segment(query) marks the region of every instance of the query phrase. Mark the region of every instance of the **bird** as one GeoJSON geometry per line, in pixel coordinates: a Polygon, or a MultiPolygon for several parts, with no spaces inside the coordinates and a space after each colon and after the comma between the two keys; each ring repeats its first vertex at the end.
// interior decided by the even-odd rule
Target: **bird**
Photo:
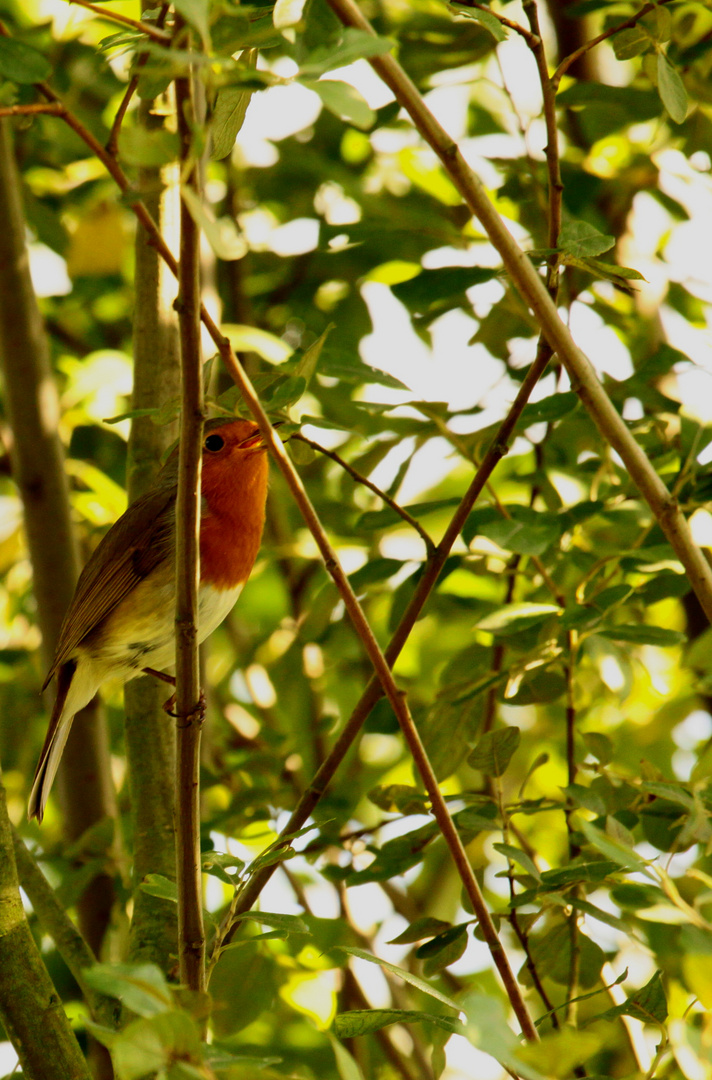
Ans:
{"type": "MultiPolygon", "coordinates": [[[[57,691],[46,738],[38,761],[28,805],[28,818],[41,821],[75,714],[85,707],[106,680],[119,678],[123,683],[146,672],[174,681],[159,671],[175,665],[175,547],[178,450],[175,446],[152,486],[111,526],[87,562],[81,574],[60,631],[55,655],[43,686],[44,691],[56,675],[57,691]]],[[[224,619],[234,605],[252,569],[259,552],[265,517],[269,460],[259,427],[250,420],[209,420],[205,423],[202,447],[201,506],[199,541],[200,575],[198,598],[198,638],[201,643],[224,619]]]]}

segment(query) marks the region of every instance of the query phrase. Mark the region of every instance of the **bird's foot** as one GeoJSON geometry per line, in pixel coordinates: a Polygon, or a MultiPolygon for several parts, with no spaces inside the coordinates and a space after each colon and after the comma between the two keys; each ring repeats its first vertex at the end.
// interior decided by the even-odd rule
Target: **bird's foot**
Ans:
{"type": "MultiPolygon", "coordinates": [[[[177,726],[187,727],[194,723],[200,725],[204,722],[206,711],[206,698],[201,688],[198,704],[191,712],[182,718],[185,722],[177,726]]],[[[174,676],[168,674],[146,666],[142,671],[174,687],[176,686],[176,680],[174,676]]],[[[178,719],[179,715],[175,710],[176,696],[174,692],[163,704],[162,708],[171,718],[178,719]]]]}
{"type": "MultiPolygon", "coordinates": [[[[196,725],[199,729],[204,723],[206,715],[206,700],[204,692],[201,689],[198,701],[195,707],[186,714],[180,714],[174,711],[170,714],[180,721],[175,725],[179,728],[187,728],[196,725]]],[[[175,704],[175,694],[164,706],[170,704],[172,708],[175,704]]]]}

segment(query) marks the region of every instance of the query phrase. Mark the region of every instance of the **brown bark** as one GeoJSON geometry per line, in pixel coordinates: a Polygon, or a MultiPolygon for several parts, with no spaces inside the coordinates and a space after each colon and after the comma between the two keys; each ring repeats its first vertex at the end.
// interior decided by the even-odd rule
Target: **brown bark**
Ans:
{"type": "MultiPolygon", "coordinates": [[[[73,537],[62,447],[57,430],[59,405],[50,365],[49,349],[30,276],[19,177],[13,154],[9,120],[0,121],[0,255],[0,357],[4,371],[6,404],[14,438],[12,452],[13,475],[22,498],[45,665],[49,666],[65,611],[71,599],[77,575],[78,561],[73,537]]],[[[108,738],[105,723],[94,704],[76,716],[60,771],[60,794],[67,836],[73,841],[102,817],[115,815],[115,804],[109,771],[108,738]]],[[[109,875],[101,874],[90,884],[79,905],[81,927],[94,952],[98,952],[107,926],[113,900],[113,884],[109,875]]]]}
{"type": "MultiPolygon", "coordinates": [[[[173,789],[175,758],[173,725],[161,707],[168,691],[153,678],[145,677],[129,682],[125,690],[125,734],[134,842],[134,880],[137,887],[149,872],[175,880],[173,789]]],[[[136,240],[136,258],[134,332],[134,377],[133,408],[157,408],[180,395],[180,375],[176,315],[172,307],[176,292],[175,279],[139,224],[136,240]]],[[[156,962],[166,973],[174,966],[177,952],[177,929],[175,904],[149,895],[136,887],[129,947],[131,959],[156,962]]],[[[133,419],[128,451],[127,477],[129,501],[134,501],[153,481],[165,451],[177,436],[177,422],[159,425],[148,416],[133,419]]],[[[163,169],[142,169],[139,181],[146,202],[170,247],[176,247],[178,220],[177,170],[172,165],[163,169]]],[[[163,117],[152,112],[152,103],[142,103],[139,110],[141,121],[151,128],[163,123],[163,117]]]]}

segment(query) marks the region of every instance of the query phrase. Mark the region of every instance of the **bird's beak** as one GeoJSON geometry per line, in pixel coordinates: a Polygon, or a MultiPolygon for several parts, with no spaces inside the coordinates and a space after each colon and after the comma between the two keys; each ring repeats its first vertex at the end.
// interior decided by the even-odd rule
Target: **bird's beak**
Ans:
{"type": "MultiPolygon", "coordinates": [[[[259,431],[244,440],[239,444],[241,449],[251,449],[264,446],[264,439],[262,433],[259,431]]],[[[286,421],[277,421],[271,426],[275,429],[283,425],[286,421]]]]}

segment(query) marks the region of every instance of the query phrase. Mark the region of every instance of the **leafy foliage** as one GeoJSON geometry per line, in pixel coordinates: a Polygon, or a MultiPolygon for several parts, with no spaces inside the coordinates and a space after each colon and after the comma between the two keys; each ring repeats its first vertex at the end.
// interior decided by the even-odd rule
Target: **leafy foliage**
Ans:
{"type": "MultiPolygon", "coordinates": [[[[22,824],[65,907],[72,909],[98,871],[114,882],[115,904],[105,953],[123,961],[88,970],[88,985],[116,1002],[117,1027],[80,1019],[80,1027],[110,1049],[117,1078],[375,1077],[457,1075],[446,1061],[454,1032],[521,1077],[628,1076],[709,1076],[712,941],[710,635],[680,564],[618,455],[601,437],[555,360],[516,424],[514,443],[466,520],[421,614],[399,648],[394,668],[542,1040],[522,1047],[503,991],[390,705],[379,699],[309,819],[282,847],[278,832],[330,753],[372,674],[338,596],[278,475],[274,475],[263,553],[236,609],[209,642],[210,721],[202,777],[202,834],[211,1000],[197,1000],[175,984],[175,972],[135,962],[127,943],[133,903],[127,781],[117,763],[119,819],[68,845],[55,809],[41,830],[22,824]],[[239,899],[266,867],[276,867],[264,911],[238,912],[239,899]],[[659,1049],[646,1057],[623,1020],[647,1024],[659,1049]],[[419,1073],[401,1049],[409,1036],[419,1073]]],[[[436,112],[444,112],[537,266],[560,269],[559,300],[639,445],[684,510],[704,521],[712,415],[686,388],[710,295],[674,261],[675,243],[698,211],[689,193],[710,163],[712,18],[703,5],[573,4],[543,35],[552,70],[573,30],[578,47],[616,30],[560,74],[553,118],[560,138],[563,211],[555,247],[546,225],[551,203],[539,130],[539,88],[529,55],[525,89],[509,92],[512,58],[527,53],[515,5],[387,4],[378,9],[377,36],[341,25],[325,0],[240,4],[184,0],[172,4],[194,31],[191,46],[123,25],[114,35],[90,12],[65,35],[21,4],[5,4],[9,37],[0,36],[1,103],[26,107],[44,100],[34,85],[47,79],[103,147],[131,75],[141,101],[151,101],[194,64],[207,104],[192,150],[205,161],[205,197],[186,196],[208,244],[222,329],[242,358],[270,415],[338,454],[352,471],[293,438],[287,445],[382,646],[399,631],[445,530],[536,354],[538,330],[446,171],[385,91],[362,78],[368,59],[395,54],[436,112]],[[644,245],[638,214],[659,239],[644,245]]],[[[123,197],[85,143],[57,115],[27,114],[12,122],[34,257],[64,260],[41,299],[61,401],[74,518],[84,551],[121,511],[128,425],[130,368],[133,303],[131,199],[144,193],[145,171],[175,160],[177,136],[142,124],[132,102],[118,138],[118,160],[132,187],[123,197]]],[[[13,816],[19,821],[42,728],[37,697],[35,604],[13,480],[2,477],[0,700],[4,717],[0,749],[13,816]]],[[[212,412],[246,411],[218,363],[206,370],[212,412]]],[[[60,995],[78,1017],[78,989],[53,946],[45,956],[60,995]]],[[[134,884],[175,916],[175,884],[157,872],[134,884]]],[[[121,697],[107,688],[114,761],[122,756],[121,697]]],[[[176,402],[159,401],[149,413],[159,425],[175,416],[176,402]]]]}

